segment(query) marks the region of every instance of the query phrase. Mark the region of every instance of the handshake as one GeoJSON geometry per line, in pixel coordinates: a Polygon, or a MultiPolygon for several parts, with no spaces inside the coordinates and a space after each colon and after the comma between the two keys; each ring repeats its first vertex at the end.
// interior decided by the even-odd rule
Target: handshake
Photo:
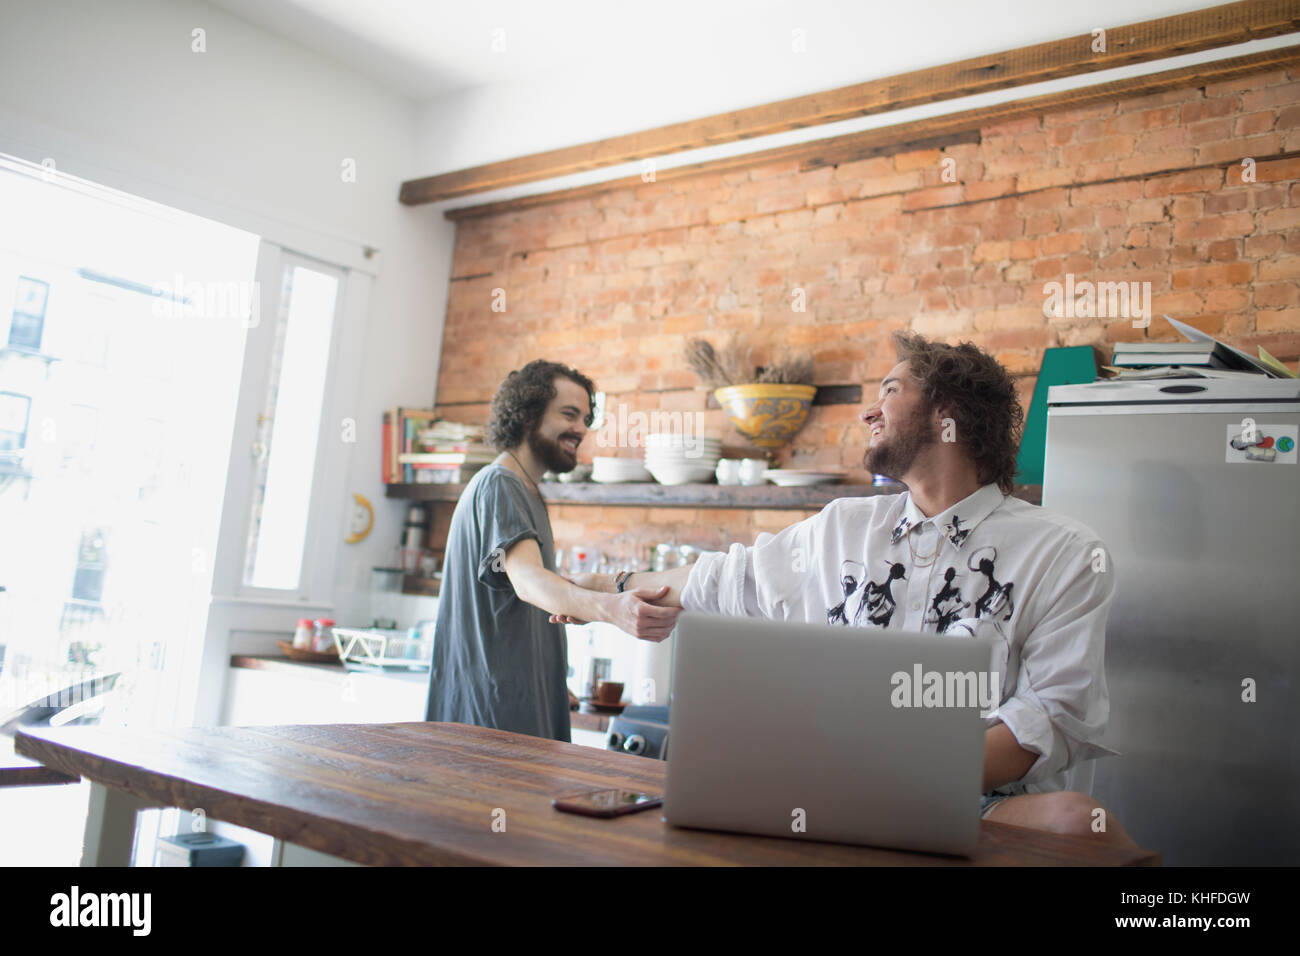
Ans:
{"type": "Polygon", "coordinates": [[[610,623],[637,639],[659,643],[670,635],[682,610],[680,597],[690,570],[689,566],[665,572],[636,572],[626,581],[622,593],[618,591],[616,574],[575,573],[561,576],[576,593],[563,603],[567,606],[581,609],[580,613],[552,613],[549,620],[554,623],[582,625],[594,620],[610,623]]]}

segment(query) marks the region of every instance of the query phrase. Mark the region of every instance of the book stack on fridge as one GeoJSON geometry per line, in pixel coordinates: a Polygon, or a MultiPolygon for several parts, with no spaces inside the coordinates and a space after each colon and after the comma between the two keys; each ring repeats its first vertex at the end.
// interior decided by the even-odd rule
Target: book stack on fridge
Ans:
{"type": "Polygon", "coordinates": [[[496,452],[486,444],[484,427],[439,419],[434,411],[399,407],[383,414],[384,442],[383,474],[386,483],[440,483],[457,484],[467,482],[477,470],[496,459],[496,452]]]}
{"type": "Polygon", "coordinates": [[[1111,365],[1118,368],[1158,367],[1204,367],[1226,369],[1237,367],[1237,363],[1231,361],[1231,357],[1215,342],[1141,342],[1116,342],[1111,365]]]}

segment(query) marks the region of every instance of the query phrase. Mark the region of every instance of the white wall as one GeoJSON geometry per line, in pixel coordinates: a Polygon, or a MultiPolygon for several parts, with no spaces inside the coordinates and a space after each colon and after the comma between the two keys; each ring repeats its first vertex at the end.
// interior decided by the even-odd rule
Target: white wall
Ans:
{"type": "MultiPolygon", "coordinates": [[[[725,11],[711,8],[695,17],[674,17],[660,9],[631,4],[573,25],[554,46],[555,74],[497,82],[439,95],[420,104],[417,134],[418,175],[424,177],[626,134],[1074,36],[1088,38],[1097,27],[1129,24],[1213,6],[1208,0],[1095,0],[1085,6],[1022,0],[918,0],[912,3],[844,3],[839,7],[764,9],[728,25],[725,11]],[[803,52],[795,52],[791,33],[803,28],[803,52]]],[[[728,157],[1162,71],[1295,44],[1295,34],[1232,46],[811,127],[654,158],[659,169],[728,157]]],[[[633,162],[461,198],[444,206],[457,208],[641,174],[641,163],[633,162]]],[[[507,40],[535,48],[539,40],[505,22],[507,40]]]]}
{"type": "Polygon", "coordinates": [[[435,393],[454,227],[430,208],[409,209],[396,201],[401,181],[418,173],[414,145],[415,108],[409,101],[334,63],[199,0],[49,0],[36,4],[0,0],[0,150],[37,163],[52,158],[59,170],[259,233],[310,255],[378,272],[371,286],[358,405],[358,442],[350,449],[346,500],[338,503],[340,525],[350,511],[350,492],[359,492],[375,503],[375,530],[362,545],[338,545],[343,551],[336,578],[336,618],[355,621],[366,609],[370,565],[382,563],[399,538],[403,506],[385,500],[379,474],[381,409],[397,404],[428,406],[435,393]],[[192,29],[205,29],[207,53],[191,52],[192,29]],[[356,160],[357,182],[344,183],[341,171],[345,157],[356,160]],[[365,260],[362,244],[379,249],[379,257],[365,260]]]}

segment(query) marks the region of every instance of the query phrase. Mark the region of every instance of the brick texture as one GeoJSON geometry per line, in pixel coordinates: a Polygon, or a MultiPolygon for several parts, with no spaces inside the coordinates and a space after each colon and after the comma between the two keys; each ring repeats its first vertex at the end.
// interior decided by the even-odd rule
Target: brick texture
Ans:
{"type": "MultiPolygon", "coordinates": [[[[904,328],[949,341],[969,340],[990,350],[1013,372],[1026,405],[1044,348],[1178,337],[1159,315],[1165,311],[1253,353],[1258,344],[1292,364],[1300,352],[1300,70],[1294,69],[1004,123],[981,130],[981,143],[913,151],[803,171],[792,161],[624,189],[459,223],[437,390],[439,411],[458,420],[486,422],[492,391],[509,371],[538,356],[570,364],[592,377],[621,415],[659,410],[698,413],[705,432],[723,438],[728,456],[743,456],[746,444],[697,385],[681,354],[687,337],[742,334],[760,365],[790,346],[814,356],[819,384],[861,383],[869,397],[894,361],[890,333],[904,328]],[[1130,316],[1047,316],[1045,282],[1150,282],[1151,327],[1136,329],[1130,316]]],[[[773,515],[729,510],[684,511],[556,506],[551,510],[558,543],[607,545],[622,535],[719,547],[772,529],[773,515]]],[[[854,408],[818,407],[780,459],[787,465],[842,465],[859,481],[865,438],[854,408]]],[[[638,454],[633,448],[600,447],[592,435],[580,454],[638,454]]]]}

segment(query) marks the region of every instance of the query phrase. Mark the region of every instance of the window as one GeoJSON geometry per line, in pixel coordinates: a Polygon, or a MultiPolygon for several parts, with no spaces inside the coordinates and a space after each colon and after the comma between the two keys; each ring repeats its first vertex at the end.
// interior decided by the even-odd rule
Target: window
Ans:
{"type": "Polygon", "coordinates": [[[72,600],[96,605],[102,601],[105,571],[107,566],[106,528],[93,528],[82,533],[72,587],[72,600]]]}
{"type": "Polygon", "coordinates": [[[8,342],[10,347],[39,352],[41,346],[49,287],[48,283],[26,276],[18,278],[8,342]]]}
{"type": "Polygon", "coordinates": [[[257,443],[258,465],[254,483],[252,509],[245,559],[244,584],[252,587],[287,590],[299,588],[307,535],[312,483],[316,467],[323,401],[341,276],[321,266],[306,266],[289,259],[282,274],[282,290],[267,399],[259,419],[257,443]]]}
{"type": "Polygon", "coordinates": [[[0,454],[21,452],[25,447],[31,401],[29,397],[9,392],[0,392],[0,454]]]}

